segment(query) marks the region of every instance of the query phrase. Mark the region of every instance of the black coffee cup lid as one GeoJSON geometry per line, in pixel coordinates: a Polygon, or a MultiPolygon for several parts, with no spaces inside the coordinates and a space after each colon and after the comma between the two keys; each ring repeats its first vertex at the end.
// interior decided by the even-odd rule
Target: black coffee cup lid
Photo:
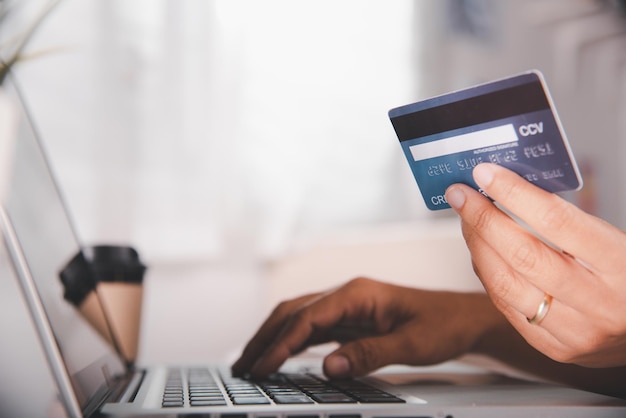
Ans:
{"type": "Polygon", "coordinates": [[[96,283],[94,279],[93,274],[86,259],[80,250],[60,272],[60,278],[64,286],[64,298],[76,306],[79,306],[85,298],[95,287],[96,283]]]}
{"type": "Polygon", "coordinates": [[[64,298],[76,306],[80,305],[88,294],[94,289],[99,282],[109,282],[142,283],[146,267],[141,263],[138,253],[135,249],[129,246],[107,245],[96,245],[82,248],[60,272],[60,278],[64,286],[64,298]]]}

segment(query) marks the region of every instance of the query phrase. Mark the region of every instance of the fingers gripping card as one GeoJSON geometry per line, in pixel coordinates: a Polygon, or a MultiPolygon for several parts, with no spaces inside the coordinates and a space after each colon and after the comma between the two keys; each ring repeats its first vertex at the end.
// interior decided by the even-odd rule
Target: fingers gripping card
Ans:
{"type": "Polygon", "coordinates": [[[463,183],[479,189],[472,177],[472,168],[483,162],[495,163],[509,168],[538,186],[551,192],[559,192],[579,189],[582,185],[582,180],[543,77],[537,70],[465,89],[390,110],[389,116],[427,207],[432,210],[437,210],[449,208],[444,196],[446,189],[454,183],[463,183]]]}

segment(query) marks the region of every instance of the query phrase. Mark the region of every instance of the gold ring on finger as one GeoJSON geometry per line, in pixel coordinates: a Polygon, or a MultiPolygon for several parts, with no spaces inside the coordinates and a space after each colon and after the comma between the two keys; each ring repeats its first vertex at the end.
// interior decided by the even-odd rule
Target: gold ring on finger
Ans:
{"type": "Polygon", "coordinates": [[[539,325],[545,318],[551,306],[552,301],[553,297],[547,293],[544,293],[544,297],[537,310],[535,315],[531,318],[527,318],[529,324],[534,325],[539,325]]]}

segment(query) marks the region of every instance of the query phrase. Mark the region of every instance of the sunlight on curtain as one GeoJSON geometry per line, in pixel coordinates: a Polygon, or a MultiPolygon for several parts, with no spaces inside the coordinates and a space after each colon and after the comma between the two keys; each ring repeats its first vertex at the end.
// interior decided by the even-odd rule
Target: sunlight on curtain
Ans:
{"type": "Polygon", "coordinates": [[[149,258],[184,258],[273,257],[285,251],[295,238],[312,231],[424,217],[424,208],[386,114],[389,109],[418,98],[416,54],[419,44],[414,26],[417,1],[257,1],[247,0],[184,1],[122,0],[102,2],[73,0],[62,3],[33,42],[32,48],[61,47],[65,49],[22,67],[18,72],[85,242],[131,242],[149,258]]]}

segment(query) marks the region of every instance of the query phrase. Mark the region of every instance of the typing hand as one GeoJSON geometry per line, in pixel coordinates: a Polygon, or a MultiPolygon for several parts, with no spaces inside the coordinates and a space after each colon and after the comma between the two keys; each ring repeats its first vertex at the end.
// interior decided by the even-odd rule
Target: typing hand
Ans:
{"type": "Polygon", "coordinates": [[[453,185],[447,190],[446,199],[461,217],[464,236],[471,254],[475,270],[495,305],[526,340],[537,349],[557,361],[595,367],[626,365],[626,236],[624,232],[595,217],[585,213],[556,195],[544,191],[507,169],[492,164],[481,164],[474,169],[474,177],[478,185],[494,200],[523,221],[546,240],[562,250],[555,249],[536,237],[476,191],[464,185],[453,185]]]}
{"type": "Polygon", "coordinates": [[[328,377],[343,378],[364,375],[376,369],[389,364],[423,365],[436,363],[456,357],[469,351],[488,330],[506,322],[489,301],[486,295],[427,291],[402,287],[362,278],[358,278],[330,292],[304,296],[279,304],[247,345],[242,354],[232,368],[236,375],[250,374],[254,377],[262,377],[277,370],[289,357],[312,345],[332,341],[340,341],[340,347],[324,359],[324,372],[328,377]]]}

